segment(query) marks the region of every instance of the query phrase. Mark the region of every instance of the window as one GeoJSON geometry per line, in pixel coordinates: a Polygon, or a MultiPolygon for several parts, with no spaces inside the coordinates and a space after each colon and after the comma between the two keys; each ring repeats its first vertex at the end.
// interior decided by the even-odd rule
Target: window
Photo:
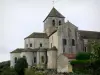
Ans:
{"type": "Polygon", "coordinates": [[[61,21],[59,21],[59,25],[61,25],[61,21]]]}
{"type": "Polygon", "coordinates": [[[41,62],[44,63],[44,56],[41,56],[41,62]]]}
{"type": "Polygon", "coordinates": [[[42,47],[42,43],[40,43],[40,47],[42,47]]]}
{"type": "Polygon", "coordinates": [[[87,47],[84,47],[84,51],[87,52],[87,47]]]}
{"type": "Polygon", "coordinates": [[[30,47],[32,47],[32,43],[30,43],[30,47]]]}
{"type": "Polygon", "coordinates": [[[66,39],[63,39],[63,45],[66,45],[67,43],[66,39]]]}
{"type": "Polygon", "coordinates": [[[52,25],[55,26],[55,20],[52,20],[52,25]]]}
{"type": "Polygon", "coordinates": [[[15,63],[17,63],[17,57],[15,57],[15,63]]]}
{"type": "Polygon", "coordinates": [[[36,57],[34,57],[34,63],[36,63],[36,57]]]}
{"type": "Polygon", "coordinates": [[[72,46],[75,46],[75,41],[76,40],[72,39],[72,46]]]}

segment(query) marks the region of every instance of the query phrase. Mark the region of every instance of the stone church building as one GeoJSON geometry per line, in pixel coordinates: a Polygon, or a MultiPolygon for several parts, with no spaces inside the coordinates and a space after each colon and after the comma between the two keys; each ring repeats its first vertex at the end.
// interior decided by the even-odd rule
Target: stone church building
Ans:
{"type": "Polygon", "coordinates": [[[34,32],[28,36],[24,38],[24,48],[18,48],[11,52],[10,51],[11,65],[9,66],[13,67],[16,63],[17,60],[22,57],[25,57],[27,61],[28,65],[28,67],[33,67],[35,66],[40,68],[55,69],[59,72],[68,72],[70,67],[70,62],[71,60],[75,60],[75,57],[78,52],[88,52],[89,50],[87,46],[88,46],[88,40],[91,39],[100,39],[100,32],[89,31],[79,30],[78,27],[73,24],[69,21],[65,22],[65,17],[53,7],[49,14],[48,15],[44,20],[44,32],[34,32]]]}

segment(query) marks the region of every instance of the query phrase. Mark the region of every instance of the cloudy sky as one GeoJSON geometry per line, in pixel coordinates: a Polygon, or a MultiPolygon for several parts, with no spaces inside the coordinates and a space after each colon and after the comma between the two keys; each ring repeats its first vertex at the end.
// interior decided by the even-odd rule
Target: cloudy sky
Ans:
{"type": "MultiPolygon", "coordinates": [[[[42,32],[43,30],[43,21],[50,11],[52,9],[53,5],[52,0],[0,0],[0,61],[10,60],[10,52],[15,49],[18,48],[23,48],[24,46],[24,38],[33,32],[42,32]]],[[[66,21],[68,20],[74,24],[79,27],[79,29],[83,30],[87,30],[100,31],[100,0],[56,0],[55,3],[54,7],[59,11],[66,17],[66,21]]]]}

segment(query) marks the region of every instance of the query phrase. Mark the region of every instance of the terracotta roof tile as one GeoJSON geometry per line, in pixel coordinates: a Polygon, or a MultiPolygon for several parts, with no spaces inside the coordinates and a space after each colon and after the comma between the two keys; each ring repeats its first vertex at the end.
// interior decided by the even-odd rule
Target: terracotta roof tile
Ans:
{"type": "Polygon", "coordinates": [[[70,54],[64,53],[64,57],[65,56],[69,59],[76,59],[76,54],[70,54]]]}

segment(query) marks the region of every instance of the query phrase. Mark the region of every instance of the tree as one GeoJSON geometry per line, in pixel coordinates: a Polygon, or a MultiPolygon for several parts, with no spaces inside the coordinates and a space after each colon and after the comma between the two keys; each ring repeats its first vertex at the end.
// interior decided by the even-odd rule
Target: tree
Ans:
{"type": "Polygon", "coordinates": [[[91,72],[91,74],[95,75],[99,75],[100,69],[100,40],[93,40],[95,41],[91,41],[92,52],[90,53],[92,53],[91,58],[90,66],[91,72]]]}
{"type": "Polygon", "coordinates": [[[0,75],[1,75],[2,72],[6,70],[6,69],[10,67],[10,61],[3,61],[5,62],[1,62],[0,65],[0,75]]]}
{"type": "Polygon", "coordinates": [[[24,75],[25,68],[29,67],[28,66],[27,62],[25,58],[22,58],[18,59],[15,65],[15,70],[18,74],[19,75],[24,75]]]}

